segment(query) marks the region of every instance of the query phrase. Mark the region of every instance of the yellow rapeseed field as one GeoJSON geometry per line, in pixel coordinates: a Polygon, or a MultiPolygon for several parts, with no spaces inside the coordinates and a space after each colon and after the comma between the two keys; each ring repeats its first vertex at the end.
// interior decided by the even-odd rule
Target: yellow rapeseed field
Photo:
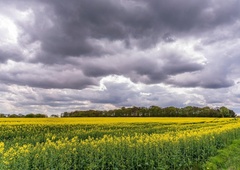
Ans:
{"type": "Polygon", "coordinates": [[[211,156],[215,155],[218,149],[222,148],[230,144],[235,139],[240,138],[240,120],[231,118],[0,118],[0,169],[4,170],[31,169],[77,169],[127,169],[203,169],[203,163],[211,156]]]}

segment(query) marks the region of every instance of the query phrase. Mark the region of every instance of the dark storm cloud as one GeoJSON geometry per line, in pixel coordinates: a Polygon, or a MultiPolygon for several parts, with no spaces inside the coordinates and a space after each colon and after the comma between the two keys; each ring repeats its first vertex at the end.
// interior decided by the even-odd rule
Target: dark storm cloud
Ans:
{"type": "Polygon", "coordinates": [[[100,63],[98,63],[95,61],[93,62],[88,62],[90,63],[84,62],[82,65],[82,69],[85,75],[87,76],[96,77],[100,77],[105,76],[111,74],[118,74],[121,72],[119,71],[118,71],[115,64],[111,63],[111,64],[106,61],[104,64],[104,62],[100,63]]]}
{"type": "Polygon", "coordinates": [[[168,83],[178,87],[199,87],[213,89],[223,88],[230,87],[234,85],[234,82],[231,80],[226,79],[223,77],[217,76],[217,77],[213,75],[213,76],[206,78],[203,76],[196,75],[196,77],[194,78],[183,78],[180,80],[171,80],[165,81],[168,83]]]}
{"type": "Polygon", "coordinates": [[[215,89],[220,88],[224,88],[229,87],[234,85],[233,81],[229,80],[214,78],[212,78],[214,79],[208,82],[204,82],[201,84],[200,85],[201,87],[206,88],[211,88],[215,89]]]}
{"type": "Polygon", "coordinates": [[[165,51],[160,54],[153,54],[153,56],[146,56],[146,54],[138,54],[126,56],[122,56],[115,58],[111,58],[107,57],[93,60],[89,60],[85,59],[81,64],[81,68],[86,76],[96,77],[100,77],[113,74],[118,75],[123,75],[130,78],[134,82],[139,82],[149,84],[155,84],[164,82],[171,76],[187,72],[193,72],[198,71],[203,69],[204,67],[203,63],[198,62],[193,60],[189,60],[189,56],[185,52],[180,50],[173,52],[169,50],[165,51]]]}
{"type": "MultiPolygon", "coordinates": [[[[24,46],[36,42],[40,43],[39,50],[34,57],[27,59],[27,61],[44,63],[45,64],[60,64],[69,63],[68,59],[73,57],[80,58],[90,58],[91,64],[84,63],[89,60],[83,59],[82,69],[85,76],[96,77],[101,77],[114,74],[127,76],[136,82],[141,82],[149,84],[162,82],[170,76],[188,72],[192,72],[203,69],[203,65],[197,62],[189,61],[189,55],[175,49],[171,53],[159,51],[162,56],[163,61],[160,65],[155,57],[148,56],[147,59],[135,56],[138,54],[131,54],[130,64],[125,57],[121,64],[117,60],[117,53],[122,53],[126,50],[130,50],[136,47],[139,51],[151,48],[158,43],[174,43],[178,38],[183,39],[201,32],[206,32],[219,26],[233,23],[239,15],[238,5],[240,1],[232,0],[228,2],[222,1],[218,2],[205,0],[201,1],[197,1],[185,0],[180,2],[176,0],[167,1],[159,1],[155,0],[145,1],[119,1],[107,0],[99,1],[75,0],[68,4],[65,0],[59,1],[54,0],[52,1],[26,1],[26,3],[15,1],[18,10],[32,9],[33,22],[23,22],[16,19],[16,24],[22,31],[18,38],[19,42],[24,46]],[[117,51],[111,46],[111,42],[122,41],[122,49],[117,51]],[[106,63],[93,63],[101,56],[106,63]]],[[[49,83],[50,88],[56,87],[61,88],[87,87],[87,84],[95,84],[90,82],[80,84],[76,83],[71,84],[63,80],[64,84],[54,80],[52,81],[48,80],[43,83],[33,80],[28,85],[47,88],[49,83]]],[[[217,82],[207,83],[203,83],[201,87],[219,87],[217,82]]],[[[225,82],[224,86],[230,85],[225,82]]],[[[0,57],[3,62],[3,57],[0,57]]]]}
{"type": "Polygon", "coordinates": [[[39,65],[31,65],[22,63],[20,64],[12,63],[13,67],[18,67],[14,69],[7,72],[6,73],[4,69],[0,74],[0,77],[1,83],[8,84],[14,84],[33,87],[48,88],[56,88],[60,89],[64,88],[77,89],[82,89],[92,85],[96,85],[98,83],[94,79],[87,77],[82,74],[81,70],[72,69],[67,66],[60,66],[50,67],[39,65]]]}
{"type": "MultiPolygon", "coordinates": [[[[19,25],[24,31],[19,40],[26,43],[26,36],[29,42],[36,41],[40,41],[42,50],[44,54],[40,53],[34,61],[38,61],[48,63],[47,58],[54,57],[57,61],[70,56],[82,57],[91,56],[100,56],[107,53],[102,47],[92,43],[89,39],[98,39],[96,40],[106,39],[113,41],[120,40],[125,42],[126,48],[130,48],[135,45],[140,48],[150,47],[163,38],[166,41],[174,41],[172,37],[167,36],[170,32],[177,35],[180,33],[186,35],[189,31],[194,30],[201,32],[207,29],[211,29],[222,24],[228,24],[234,21],[239,15],[239,1],[233,0],[227,2],[223,1],[210,1],[206,0],[200,1],[193,1],[189,0],[179,1],[175,0],[167,1],[149,0],[151,1],[123,1],[103,0],[101,1],[75,0],[70,3],[66,1],[26,1],[25,4],[28,4],[33,10],[35,21],[33,24],[19,22],[19,25]],[[136,44],[131,44],[130,39],[137,39],[136,44]]],[[[28,8],[22,3],[17,1],[16,4],[20,3],[23,9],[28,8]]],[[[51,59],[49,59],[51,64],[51,59]]]]}
{"type": "MultiPolygon", "coordinates": [[[[166,57],[165,62],[163,67],[163,71],[164,71],[170,75],[179,74],[187,72],[192,72],[202,70],[204,68],[203,63],[199,63],[192,61],[189,60],[188,56],[181,56],[181,53],[177,54],[178,53],[171,53],[166,57]]],[[[183,53],[182,55],[184,55],[183,53]]]]}
{"type": "Polygon", "coordinates": [[[4,49],[1,49],[1,46],[0,48],[0,63],[4,63],[8,60],[10,59],[11,60],[17,61],[21,61],[22,57],[18,49],[17,52],[16,50],[12,50],[12,51],[9,49],[10,50],[6,49],[8,50],[4,49]]]}
{"type": "Polygon", "coordinates": [[[235,57],[229,57],[219,56],[217,61],[215,58],[211,60],[208,61],[212,62],[206,65],[205,69],[199,72],[200,71],[190,74],[188,73],[174,77],[171,78],[166,81],[167,83],[172,84],[179,87],[199,87],[212,89],[225,88],[233,86],[235,84],[233,80],[229,78],[229,74],[236,65],[239,61],[240,60],[235,57]]]}
{"type": "Polygon", "coordinates": [[[175,41],[176,40],[174,36],[169,33],[167,33],[163,35],[162,39],[166,42],[170,43],[175,41]]]}

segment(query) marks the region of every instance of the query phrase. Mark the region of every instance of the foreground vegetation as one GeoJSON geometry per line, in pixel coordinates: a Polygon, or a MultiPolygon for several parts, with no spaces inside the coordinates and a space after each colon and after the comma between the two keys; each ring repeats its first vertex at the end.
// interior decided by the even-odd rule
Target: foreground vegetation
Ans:
{"type": "Polygon", "coordinates": [[[219,150],[217,155],[213,157],[210,158],[207,162],[205,166],[205,169],[218,170],[239,170],[240,168],[240,154],[239,156],[240,150],[240,140],[235,140],[231,145],[221,150],[219,150]]]}
{"type": "Polygon", "coordinates": [[[2,118],[0,121],[0,169],[4,170],[31,169],[116,169],[204,169],[204,164],[210,156],[216,155],[218,150],[223,148],[231,144],[233,140],[240,138],[240,120],[231,118],[147,118],[44,118],[40,119],[28,118],[2,118]]]}

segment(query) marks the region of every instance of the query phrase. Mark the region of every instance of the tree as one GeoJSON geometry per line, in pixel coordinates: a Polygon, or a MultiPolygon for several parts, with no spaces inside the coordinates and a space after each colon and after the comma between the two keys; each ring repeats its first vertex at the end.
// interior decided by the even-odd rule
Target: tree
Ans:
{"type": "Polygon", "coordinates": [[[2,113],[0,113],[0,117],[6,117],[6,115],[2,113]]]}

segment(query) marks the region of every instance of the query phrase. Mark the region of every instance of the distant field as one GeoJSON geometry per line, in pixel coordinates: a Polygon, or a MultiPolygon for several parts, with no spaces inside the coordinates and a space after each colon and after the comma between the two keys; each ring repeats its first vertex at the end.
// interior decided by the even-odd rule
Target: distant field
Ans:
{"type": "Polygon", "coordinates": [[[8,169],[12,170],[23,169],[104,169],[179,169],[203,169],[203,164],[207,161],[209,157],[217,154],[217,150],[229,145],[236,139],[240,139],[240,120],[231,118],[0,118],[0,169],[4,170],[8,169]]]}

